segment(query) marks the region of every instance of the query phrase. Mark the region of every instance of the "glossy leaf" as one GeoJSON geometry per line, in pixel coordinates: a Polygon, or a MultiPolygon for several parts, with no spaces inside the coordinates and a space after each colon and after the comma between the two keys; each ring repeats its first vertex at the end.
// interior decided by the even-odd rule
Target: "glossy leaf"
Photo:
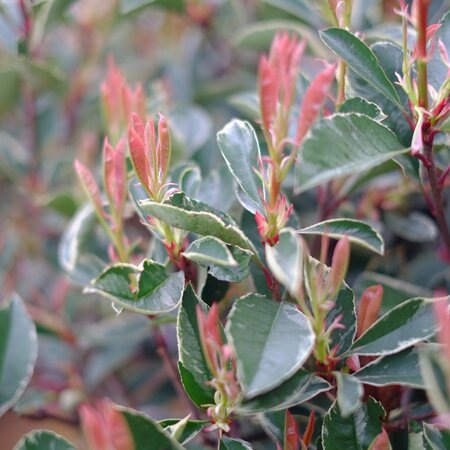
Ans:
{"type": "Polygon", "coordinates": [[[375,120],[379,121],[386,117],[378,105],[363,98],[358,97],[354,97],[346,100],[339,108],[339,113],[356,113],[363,114],[375,120]]]}
{"type": "Polygon", "coordinates": [[[385,413],[383,407],[373,399],[369,398],[368,402],[361,405],[354,413],[347,417],[343,417],[338,406],[337,402],[335,402],[325,416],[322,429],[323,450],[364,450],[368,449],[373,441],[382,431],[380,419],[385,413]]]}
{"type": "Polygon", "coordinates": [[[235,245],[244,249],[256,253],[253,245],[237,226],[233,220],[226,214],[194,199],[188,198],[182,193],[175,193],[166,203],[158,203],[148,200],[138,201],[140,213],[145,217],[152,216],[174,227],[196,233],[201,235],[212,236],[217,238],[228,244],[235,245]]]}
{"type": "Polygon", "coordinates": [[[27,313],[24,303],[17,294],[13,294],[6,305],[0,310],[0,417],[20,398],[32,376],[37,356],[38,345],[35,326],[27,313]]]}
{"type": "Polygon", "coordinates": [[[422,243],[432,242],[436,240],[439,235],[438,229],[434,221],[426,215],[417,211],[413,211],[405,216],[399,214],[394,212],[389,212],[384,215],[384,219],[387,226],[389,228],[397,235],[411,242],[422,243]]]}
{"type": "Polygon", "coordinates": [[[182,445],[184,445],[191,440],[207,426],[211,422],[204,420],[167,419],[157,422],[168,432],[182,445]]]}
{"type": "Polygon", "coordinates": [[[423,438],[424,446],[425,450],[446,450],[450,448],[450,431],[443,429],[439,429],[432,425],[424,422],[423,427],[423,438]]]}
{"type": "Polygon", "coordinates": [[[183,447],[156,421],[140,412],[128,408],[120,407],[118,409],[124,418],[128,426],[136,449],[147,448],[150,442],[153,447],[168,450],[183,450],[183,447]]]}
{"type": "Polygon", "coordinates": [[[430,337],[436,332],[436,326],[432,302],[429,300],[421,298],[415,298],[402,303],[385,314],[376,322],[358,339],[354,343],[350,352],[354,354],[371,355],[387,355],[396,353],[430,337]]]}
{"type": "Polygon", "coordinates": [[[156,314],[170,311],[176,308],[181,300],[184,287],[184,272],[178,272],[168,275],[163,265],[150,260],[145,260],[138,266],[121,263],[109,266],[93,281],[89,289],[102,295],[112,301],[129,310],[146,314],[156,314]],[[136,288],[132,287],[135,283],[136,288]]]}
{"type": "Polygon", "coordinates": [[[401,385],[424,389],[425,385],[421,375],[419,358],[416,349],[413,347],[391,355],[383,356],[368,364],[352,375],[363,383],[375,386],[401,385]]]}
{"type": "Polygon", "coordinates": [[[351,375],[339,372],[335,373],[337,384],[337,401],[340,411],[341,417],[346,418],[357,411],[360,407],[363,394],[363,388],[362,384],[358,379],[351,375]]]}
{"type": "Polygon", "coordinates": [[[382,255],[384,252],[384,242],[380,233],[367,223],[365,222],[353,219],[330,219],[299,230],[297,231],[301,234],[322,235],[326,235],[332,238],[338,239],[344,236],[348,237],[350,241],[377,253],[382,255]]]}
{"type": "Polygon", "coordinates": [[[309,321],[293,304],[285,303],[277,303],[259,295],[249,294],[235,302],[229,316],[226,328],[227,335],[235,351],[237,359],[237,374],[246,398],[251,398],[275,388],[295,373],[301,366],[309,355],[313,348],[315,337],[309,321]],[[291,337],[287,341],[286,336],[291,337]]]}
{"type": "Polygon", "coordinates": [[[280,411],[303,403],[323,392],[329,391],[332,387],[328,382],[321,378],[311,374],[300,368],[299,371],[276,388],[266,393],[257,396],[249,400],[245,400],[238,407],[239,414],[254,414],[262,412],[275,411],[280,411]]]}
{"type": "Polygon", "coordinates": [[[238,264],[225,244],[217,238],[207,236],[193,241],[183,253],[184,257],[205,267],[212,265],[227,267],[236,267],[238,264]]]}
{"type": "Polygon", "coordinates": [[[266,245],[266,255],[267,263],[274,277],[284,286],[285,286],[292,297],[296,298],[299,294],[303,278],[303,257],[304,259],[303,245],[301,240],[291,228],[280,231],[278,243],[274,246],[266,245]]]}
{"type": "Polygon", "coordinates": [[[179,368],[185,390],[193,401],[199,406],[213,402],[213,389],[207,384],[212,378],[211,374],[203,354],[198,326],[196,310],[197,305],[200,305],[203,311],[207,311],[208,307],[202,300],[197,297],[191,285],[188,285],[183,296],[181,306],[178,313],[177,326],[177,335],[179,354],[179,368]]]}
{"type": "Polygon", "coordinates": [[[228,166],[230,171],[242,189],[252,200],[257,207],[257,210],[262,213],[264,210],[260,196],[260,192],[264,189],[262,183],[254,169],[259,169],[259,163],[261,156],[258,141],[253,127],[249,123],[235,119],[230,122],[221,130],[217,134],[217,141],[222,154],[228,166]]]}
{"type": "Polygon", "coordinates": [[[339,322],[343,327],[335,329],[331,335],[331,348],[336,348],[336,355],[339,356],[347,352],[352,345],[356,334],[357,327],[357,323],[354,296],[353,291],[344,283],[339,291],[333,307],[327,315],[327,326],[330,326],[333,322],[339,318],[339,322]]]}
{"type": "Polygon", "coordinates": [[[225,437],[223,437],[220,442],[219,449],[220,450],[252,450],[252,448],[250,444],[240,439],[236,439],[225,437]]]}
{"type": "Polygon", "coordinates": [[[351,68],[369,83],[378,91],[395,103],[400,104],[400,100],[393,85],[382,68],[377,58],[368,46],[353,34],[341,28],[332,28],[320,32],[320,36],[322,40],[332,51],[346,62],[350,68],[351,68]]]}
{"type": "Polygon", "coordinates": [[[313,127],[304,142],[298,167],[298,185],[297,190],[301,192],[325,183],[334,179],[362,172],[409,151],[401,145],[392,131],[383,125],[365,115],[354,113],[339,114],[339,113],[318,121],[313,127]]]}
{"type": "MultiPolygon", "coordinates": [[[[448,77],[448,69],[441,57],[440,53],[437,48],[434,52],[431,53],[430,61],[428,63],[428,81],[437,91],[448,77]]],[[[448,11],[439,22],[440,26],[436,33],[435,37],[436,41],[441,40],[448,53],[450,54],[450,14],[448,11]]]]}
{"type": "Polygon", "coordinates": [[[76,450],[76,447],[60,435],[48,430],[35,430],[23,436],[19,442],[15,446],[13,450],[41,450],[45,449],[52,450],[76,450]]]}

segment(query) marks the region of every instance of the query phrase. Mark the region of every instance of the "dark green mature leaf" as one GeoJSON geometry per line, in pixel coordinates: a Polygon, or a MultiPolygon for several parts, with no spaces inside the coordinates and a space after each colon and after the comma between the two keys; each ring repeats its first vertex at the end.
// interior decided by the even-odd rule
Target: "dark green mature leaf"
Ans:
{"type": "Polygon", "coordinates": [[[313,349],[315,337],[308,319],[293,304],[285,303],[277,303],[259,295],[250,294],[236,301],[229,315],[226,330],[227,335],[234,348],[237,360],[237,372],[239,380],[246,398],[251,398],[275,388],[294,374],[302,365],[313,349]]]}
{"type": "Polygon", "coordinates": [[[204,420],[189,420],[185,419],[165,419],[158,422],[164,429],[168,432],[182,445],[184,445],[191,440],[208,425],[210,424],[210,421],[204,420]]]}
{"type": "Polygon", "coordinates": [[[425,385],[421,374],[419,358],[416,348],[413,347],[391,355],[383,356],[368,364],[352,375],[362,382],[374,386],[401,385],[414,387],[424,389],[425,385]]]}
{"type": "Polygon", "coordinates": [[[323,450],[367,450],[373,441],[382,431],[380,420],[385,414],[383,407],[373,399],[369,398],[368,402],[360,406],[358,410],[348,417],[344,418],[341,414],[337,402],[335,402],[325,416],[322,429],[323,450]]]}
{"type": "Polygon", "coordinates": [[[331,28],[320,32],[320,36],[323,42],[337,55],[341,58],[357,73],[374,87],[378,91],[395,103],[401,105],[400,100],[394,87],[384,71],[375,55],[367,45],[351,33],[341,28],[331,28]]]}
{"type": "Polygon", "coordinates": [[[237,226],[230,216],[203,203],[187,197],[182,193],[177,193],[164,203],[157,203],[150,200],[138,201],[140,213],[145,217],[149,215],[161,220],[171,226],[181,229],[196,233],[201,235],[212,236],[222,240],[228,244],[235,245],[244,249],[257,253],[253,245],[237,226]]]}
{"type": "Polygon", "coordinates": [[[375,120],[380,121],[386,117],[378,105],[363,98],[358,97],[354,97],[347,100],[339,107],[339,113],[356,113],[363,114],[375,120]]]}
{"type": "Polygon", "coordinates": [[[184,450],[182,446],[166,431],[163,428],[159,423],[148,416],[132,409],[121,407],[117,407],[118,411],[122,414],[128,426],[136,449],[143,449],[148,448],[150,442],[154,449],[175,450],[184,450]]]}
{"type": "Polygon", "coordinates": [[[342,418],[346,418],[357,411],[360,407],[363,393],[363,388],[362,384],[358,379],[351,375],[339,372],[335,373],[337,384],[337,401],[342,418]]]}
{"type": "Polygon", "coordinates": [[[334,179],[364,171],[409,151],[401,145],[392,131],[383,125],[365,115],[354,113],[339,114],[339,113],[318,121],[313,127],[303,144],[301,159],[298,165],[298,185],[297,190],[301,192],[312,188],[334,179]]]}
{"type": "Polygon", "coordinates": [[[303,245],[301,240],[292,229],[284,229],[279,234],[279,242],[274,246],[266,245],[266,255],[267,263],[273,275],[282,285],[286,287],[292,297],[295,298],[299,295],[299,291],[301,287],[303,278],[303,263],[304,258],[303,245]]]}
{"type": "Polygon", "coordinates": [[[253,212],[257,210],[262,213],[264,210],[259,192],[264,188],[262,182],[254,170],[258,169],[261,156],[256,134],[250,123],[234,119],[217,133],[217,141],[222,154],[228,166],[230,171],[242,189],[252,201],[254,208],[248,208],[248,204],[243,206],[253,212]]]}
{"type": "Polygon", "coordinates": [[[35,430],[23,436],[19,442],[15,446],[13,450],[76,450],[75,446],[61,436],[51,431],[45,430],[35,430]]]}
{"type": "Polygon", "coordinates": [[[254,398],[245,401],[239,406],[237,410],[239,414],[254,414],[262,412],[275,411],[280,411],[303,403],[323,392],[330,390],[333,387],[326,381],[319,377],[309,373],[301,368],[297,373],[276,388],[264,394],[259,395],[254,398]]]}
{"type": "Polygon", "coordinates": [[[425,383],[428,397],[434,408],[439,414],[450,414],[450,391],[448,385],[448,370],[446,366],[448,362],[443,360],[440,350],[437,345],[431,344],[420,348],[419,355],[422,376],[425,383]]]}
{"type": "Polygon", "coordinates": [[[430,300],[422,298],[415,298],[402,303],[385,314],[376,322],[358,339],[354,343],[350,351],[352,354],[375,355],[387,355],[395,353],[412,346],[417,343],[431,337],[436,331],[436,325],[432,302],[430,300]]]}
{"type": "MultiPolygon", "coordinates": [[[[395,133],[402,145],[407,146],[411,143],[412,130],[400,107],[375,90],[369,83],[353,71],[349,70],[348,77],[347,90],[350,95],[361,97],[378,105],[386,116],[384,123],[395,133]]],[[[404,109],[408,109],[408,99],[406,94],[401,87],[394,84],[397,80],[396,73],[402,75],[403,52],[401,48],[389,42],[377,42],[370,47],[390,81],[393,83],[404,109]]],[[[400,157],[402,160],[410,157],[400,157]]],[[[399,162],[399,157],[396,161],[399,162]]]]}
{"type": "Polygon", "coordinates": [[[128,310],[146,314],[156,314],[170,311],[176,308],[181,300],[184,287],[184,272],[178,272],[168,275],[163,265],[150,260],[145,260],[138,266],[120,263],[109,266],[93,281],[89,290],[99,293],[128,310]],[[138,285],[136,289],[131,288],[133,281],[138,285]]]}
{"type": "Polygon", "coordinates": [[[356,334],[356,330],[357,326],[355,304],[353,291],[344,283],[342,287],[339,291],[334,305],[327,316],[327,327],[331,326],[332,323],[339,318],[339,323],[344,326],[341,328],[335,329],[331,335],[331,348],[337,347],[336,355],[339,356],[344,354],[351,347],[356,334]]]}
{"type": "Polygon", "coordinates": [[[450,432],[447,430],[441,430],[437,428],[430,424],[424,423],[423,426],[423,438],[424,448],[427,450],[448,450],[450,447],[450,432]]]}
{"type": "Polygon", "coordinates": [[[213,396],[214,392],[207,382],[211,380],[212,376],[205,360],[202,349],[198,327],[196,309],[199,304],[203,311],[210,309],[202,300],[198,298],[190,284],[186,288],[178,314],[177,329],[177,336],[179,352],[179,368],[185,390],[193,401],[199,406],[209,403],[213,403],[213,396]]]}
{"type": "MultiPolygon", "coordinates": [[[[432,85],[437,91],[448,77],[448,69],[442,59],[439,51],[434,51],[428,64],[428,83],[432,85]]],[[[435,36],[436,40],[439,39],[443,42],[444,46],[450,55],[450,12],[447,12],[439,22],[440,26],[435,36]]]]}
{"type": "Polygon", "coordinates": [[[403,216],[395,212],[388,212],[384,214],[384,220],[388,228],[389,228],[397,235],[411,242],[422,243],[432,242],[436,240],[439,235],[438,229],[434,221],[428,216],[417,211],[413,211],[408,214],[409,215],[403,216]]]}
{"type": "Polygon", "coordinates": [[[28,315],[24,303],[17,294],[13,294],[10,299],[8,304],[3,306],[0,310],[0,417],[17,401],[24,391],[32,376],[38,349],[36,331],[34,324],[28,315]]]}
{"type": "Polygon", "coordinates": [[[6,113],[19,104],[21,82],[20,75],[17,70],[13,67],[8,67],[5,63],[2,67],[2,70],[0,70],[0,116],[6,113]]]}
{"type": "Polygon", "coordinates": [[[223,437],[220,442],[219,450],[252,450],[252,448],[250,444],[242,440],[238,439],[234,439],[226,437],[223,437]]]}
{"type": "Polygon", "coordinates": [[[330,219],[299,230],[297,232],[301,234],[322,235],[326,235],[332,238],[338,239],[346,235],[350,241],[362,246],[379,254],[384,254],[384,242],[380,233],[367,223],[359,220],[351,219],[330,219]]]}

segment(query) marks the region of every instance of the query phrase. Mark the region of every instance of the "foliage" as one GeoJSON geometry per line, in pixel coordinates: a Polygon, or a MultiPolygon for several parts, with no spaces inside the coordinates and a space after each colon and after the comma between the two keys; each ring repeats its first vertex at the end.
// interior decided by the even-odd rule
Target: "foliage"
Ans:
{"type": "MultiPolygon", "coordinates": [[[[71,425],[89,450],[120,449],[359,449],[450,448],[450,329],[449,288],[450,238],[448,201],[450,93],[450,14],[445,0],[318,0],[262,0],[258,2],[226,0],[104,0],[100,9],[92,0],[17,1],[0,4],[0,118],[0,181],[3,194],[0,265],[4,302],[0,310],[0,416],[51,419],[71,425]]],[[[44,429],[36,429],[16,440],[16,449],[77,448],[66,437],[44,429]]]]}

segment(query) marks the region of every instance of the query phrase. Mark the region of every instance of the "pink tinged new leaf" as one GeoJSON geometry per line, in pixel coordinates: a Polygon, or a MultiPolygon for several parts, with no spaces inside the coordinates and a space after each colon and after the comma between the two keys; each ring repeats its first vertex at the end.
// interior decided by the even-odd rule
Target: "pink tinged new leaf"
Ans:
{"type": "Polygon", "coordinates": [[[148,193],[152,194],[149,180],[150,168],[150,162],[149,155],[146,148],[144,141],[138,133],[133,127],[129,127],[128,137],[130,154],[134,169],[139,180],[148,193]]]}
{"type": "Polygon", "coordinates": [[[411,143],[411,151],[413,155],[417,155],[422,153],[423,145],[423,133],[422,131],[424,119],[424,112],[421,108],[417,108],[418,118],[414,131],[411,143]]]}
{"type": "Polygon", "coordinates": [[[271,64],[265,55],[261,57],[259,64],[258,77],[258,83],[261,114],[264,128],[268,133],[270,129],[272,121],[276,115],[277,103],[279,92],[279,80],[275,71],[271,64]]]}
{"type": "Polygon", "coordinates": [[[370,450],[391,450],[391,445],[389,440],[389,436],[385,429],[383,428],[381,433],[377,436],[373,442],[370,447],[370,450]]]}
{"type": "Polygon", "coordinates": [[[126,172],[125,149],[125,143],[122,137],[115,149],[112,147],[106,137],[104,144],[104,172],[105,186],[110,203],[118,216],[122,217],[126,196],[126,172]]]}
{"type": "Polygon", "coordinates": [[[92,407],[88,405],[81,405],[79,408],[79,412],[82,431],[89,450],[101,450],[109,447],[109,438],[106,430],[96,410],[92,407]]]}
{"type": "Polygon", "coordinates": [[[298,450],[300,445],[300,438],[298,428],[295,419],[291,413],[286,409],[285,422],[284,450],[298,450]]]}
{"type": "Polygon", "coordinates": [[[149,171],[150,182],[152,183],[151,187],[153,192],[157,190],[156,186],[157,186],[158,163],[156,149],[156,140],[155,127],[153,118],[149,118],[146,123],[144,131],[145,135],[145,145],[150,164],[149,171]]]}
{"type": "Polygon", "coordinates": [[[306,446],[308,446],[312,440],[314,432],[315,424],[315,412],[311,410],[310,414],[306,428],[302,438],[303,442],[306,446]]]}
{"type": "Polygon", "coordinates": [[[158,130],[158,139],[157,150],[156,150],[158,162],[158,167],[162,174],[162,180],[164,180],[166,176],[170,164],[171,154],[171,148],[170,133],[168,125],[167,120],[163,114],[159,113],[158,130]]]}
{"type": "Polygon", "coordinates": [[[435,300],[434,305],[434,309],[436,318],[439,325],[438,336],[438,341],[443,347],[445,357],[450,365],[450,314],[449,305],[448,301],[449,297],[446,297],[435,300]]]}
{"type": "Polygon", "coordinates": [[[383,289],[382,285],[373,285],[364,290],[358,305],[357,316],[357,337],[361,336],[369,327],[377,321],[380,312],[383,296],[383,289]]]}
{"type": "Polygon", "coordinates": [[[331,267],[331,276],[330,274],[331,286],[332,292],[337,292],[344,280],[348,269],[350,257],[350,242],[348,236],[344,235],[339,241],[334,249],[331,267]]]}
{"type": "Polygon", "coordinates": [[[316,120],[324,104],[331,86],[335,77],[336,65],[327,65],[323,71],[316,76],[309,86],[302,101],[295,141],[296,146],[300,145],[308,131],[316,120]]]}
{"type": "Polygon", "coordinates": [[[98,215],[105,218],[107,217],[105,212],[102,206],[101,194],[97,183],[88,168],[83,165],[79,160],[75,160],[74,165],[76,172],[83,189],[91,202],[98,215]]]}

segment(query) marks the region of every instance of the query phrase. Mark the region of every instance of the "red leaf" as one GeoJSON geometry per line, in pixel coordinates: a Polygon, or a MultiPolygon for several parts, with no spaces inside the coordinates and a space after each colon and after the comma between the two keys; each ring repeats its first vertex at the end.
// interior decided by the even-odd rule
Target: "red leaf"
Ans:
{"type": "Polygon", "coordinates": [[[389,440],[389,436],[385,429],[383,428],[381,433],[377,436],[373,442],[370,447],[370,450],[391,450],[391,445],[389,440]]]}
{"type": "Polygon", "coordinates": [[[268,133],[270,129],[272,121],[276,113],[277,103],[279,91],[279,80],[275,71],[266,56],[264,56],[260,59],[258,75],[259,83],[259,91],[260,105],[263,124],[264,128],[268,133]]]}
{"type": "Polygon", "coordinates": [[[158,129],[158,142],[156,151],[157,155],[158,167],[158,172],[162,173],[162,179],[164,180],[170,164],[171,154],[171,147],[170,134],[168,124],[166,119],[164,115],[159,114],[158,129]]]}
{"type": "Polygon", "coordinates": [[[299,146],[310,128],[316,120],[325,101],[335,76],[336,65],[327,65],[323,71],[316,76],[307,89],[302,102],[295,141],[296,145],[299,146]]]}
{"type": "Polygon", "coordinates": [[[383,296],[383,287],[380,285],[374,285],[369,287],[364,291],[358,304],[357,321],[357,337],[361,336],[378,318],[383,296]]]}
{"type": "Polygon", "coordinates": [[[315,415],[314,411],[311,411],[307,425],[302,439],[305,445],[308,446],[312,439],[314,431],[315,423],[315,415]]]}
{"type": "Polygon", "coordinates": [[[292,414],[286,409],[285,422],[285,435],[284,450],[298,450],[300,443],[300,438],[298,430],[297,424],[292,414]]]}
{"type": "Polygon", "coordinates": [[[102,206],[101,194],[97,183],[88,168],[85,167],[79,160],[75,160],[74,165],[75,169],[83,189],[90,200],[98,215],[106,218],[106,214],[102,206]]]}

